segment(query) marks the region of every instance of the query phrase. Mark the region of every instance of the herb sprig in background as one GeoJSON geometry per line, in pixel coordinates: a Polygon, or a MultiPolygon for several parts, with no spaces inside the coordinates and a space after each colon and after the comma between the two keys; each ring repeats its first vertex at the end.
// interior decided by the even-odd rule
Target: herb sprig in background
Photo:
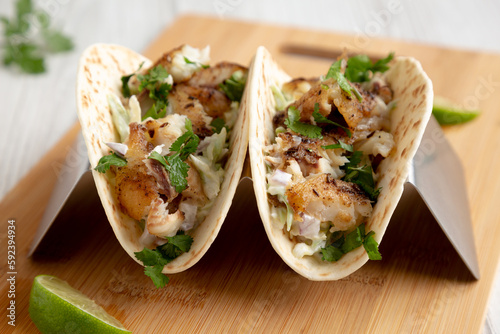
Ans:
{"type": "Polygon", "coordinates": [[[50,17],[45,11],[35,8],[31,0],[17,0],[15,4],[15,15],[10,19],[4,16],[0,16],[0,21],[2,25],[4,40],[0,46],[2,61],[5,66],[17,66],[21,71],[33,74],[46,72],[45,60],[46,56],[50,54],[65,52],[72,50],[73,46],[72,40],[59,31],[50,27],[50,17]]]}

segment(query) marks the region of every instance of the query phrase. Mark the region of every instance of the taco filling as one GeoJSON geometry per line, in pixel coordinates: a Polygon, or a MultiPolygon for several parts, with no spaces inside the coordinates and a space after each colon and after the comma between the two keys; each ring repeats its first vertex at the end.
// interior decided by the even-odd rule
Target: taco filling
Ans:
{"type": "Polygon", "coordinates": [[[164,265],[183,252],[188,251],[193,240],[189,235],[207,217],[219,192],[225,176],[230,132],[236,120],[247,74],[247,68],[232,63],[222,62],[209,67],[209,47],[200,50],[184,45],[167,53],[148,69],[139,68],[136,72],[122,77],[122,95],[108,94],[108,102],[114,125],[120,141],[105,144],[110,148],[110,154],[102,157],[95,169],[99,172],[106,173],[110,183],[114,184],[114,193],[122,213],[136,221],[143,231],[139,241],[146,250],[136,253],[136,258],[160,271],[164,265]],[[147,251],[154,248],[165,260],[160,265],[148,264],[147,251]]]}
{"type": "Polygon", "coordinates": [[[371,259],[381,259],[377,243],[373,238],[373,232],[365,231],[365,224],[370,218],[380,190],[377,186],[379,164],[392,153],[395,145],[391,131],[390,112],[395,103],[391,87],[383,75],[393,57],[392,53],[386,58],[373,63],[366,56],[344,57],[334,63],[324,77],[311,79],[295,79],[280,86],[272,86],[276,110],[273,117],[274,141],[264,148],[268,199],[272,223],[282,228],[285,235],[294,242],[292,253],[296,258],[315,257],[320,261],[337,261],[346,253],[363,245],[371,259]]]}

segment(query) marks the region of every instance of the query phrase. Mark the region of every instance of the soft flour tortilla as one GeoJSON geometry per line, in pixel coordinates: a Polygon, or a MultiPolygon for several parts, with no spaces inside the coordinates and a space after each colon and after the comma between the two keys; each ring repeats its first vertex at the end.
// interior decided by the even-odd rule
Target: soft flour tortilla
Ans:
{"type": "MultiPolygon", "coordinates": [[[[97,44],[88,48],[83,54],[80,60],[77,78],[77,98],[78,114],[97,190],[109,221],[118,240],[127,253],[137,262],[142,265],[141,261],[137,260],[133,252],[140,252],[144,247],[139,241],[142,231],[135,220],[122,213],[114,192],[114,187],[110,182],[109,173],[103,174],[93,170],[102,156],[108,154],[110,150],[104,143],[109,142],[119,142],[119,136],[114,127],[107,99],[108,93],[114,93],[121,97],[121,76],[130,74],[136,71],[144,61],[143,68],[147,68],[153,63],[146,58],[126,48],[115,45],[97,44]]],[[[163,273],[174,273],[183,271],[194,265],[206,252],[217,236],[231,204],[240,178],[248,144],[248,123],[246,119],[246,94],[244,94],[240,106],[238,118],[231,132],[229,154],[226,166],[226,172],[220,191],[209,214],[190,234],[194,240],[189,252],[184,253],[164,267],[163,273]]]]}
{"type": "MultiPolygon", "coordinates": [[[[263,148],[270,144],[275,135],[272,122],[275,111],[275,104],[271,88],[272,84],[280,86],[291,79],[272,58],[265,48],[259,47],[253,61],[254,72],[248,83],[248,92],[250,99],[248,108],[250,125],[249,147],[253,182],[260,215],[269,239],[274,249],[293,270],[311,280],[337,280],[349,275],[361,267],[369,259],[364,249],[360,247],[346,254],[337,262],[320,261],[308,255],[300,259],[291,254],[294,244],[283,231],[282,226],[272,222],[266,189],[266,170],[264,159],[263,148]]],[[[431,82],[423,70],[419,62],[412,58],[398,57],[390,63],[390,69],[385,74],[394,94],[396,108],[391,111],[391,130],[395,143],[395,149],[378,167],[380,177],[376,186],[382,188],[371,217],[366,224],[366,231],[375,231],[375,241],[380,243],[392,215],[402,194],[409,171],[411,161],[420,143],[432,110],[433,91],[431,82]]]]}

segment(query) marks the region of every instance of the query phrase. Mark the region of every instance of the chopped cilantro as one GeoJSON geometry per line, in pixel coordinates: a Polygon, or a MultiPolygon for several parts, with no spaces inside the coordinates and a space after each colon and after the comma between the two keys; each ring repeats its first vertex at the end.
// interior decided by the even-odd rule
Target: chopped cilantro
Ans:
{"type": "Polygon", "coordinates": [[[192,128],[192,124],[190,120],[186,118],[185,127],[187,131],[176,140],[170,147],[170,151],[178,152],[182,160],[185,160],[191,154],[195,152],[198,146],[200,140],[198,136],[193,132],[192,128]]]}
{"type": "Polygon", "coordinates": [[[385,72],[390,68],[386,65],[394,58],[394,53],[390,53],[387,57],[379,60],[373,64],[367,55],[357,55],[352,57],[348,59],[347,64],[347,68],[345,72],[345,76],[349,81],[354,82],[362,82],[369,81],[372,73],[379,72],[385,72]]]}
{"type": "Polygon", "coordinates": [[[359,166],[362,156],[362,151],[355,151],[349,158],[350,161],[341,167],[346,173],[342,180],[354,183],[360,186],[363,190],[367,194],[371,201],[376,201],[381,189],[382,188],[375,189],[375,183],[373,178],[373,174],[372,167],[368,164],[362,165],[364,166],[359,166]]]}
{"type": "Polygon", "coordinates": [[[358,165],[361,161],[363,154],[363,152],[361,151],[355,151],[348,157],[349,161],[341,167],[345,169],[351,168],[354,168],[358,166],[358,165]]]}
{"type": "Polygon", "coordinates": [[[364,223],[360,225],[353,231],[344,236],[342,235],[329,245],[321,249],[322,256],[322,260],[332,262],[336,262],[345,254],[363,245],[368,255],[371,260],[381,260],[381,255],[378,249],[378,243],[374,240],[373,235],[376,234],[372,231],[365,235],[365,226],[364,223]]]}
{"type": "Polygon", "coordinates": [[[394,58],[394,52],[391,52],[387,57],[379,60],[374,64],[371,70],[373,71],[371,72],[380,72],[382,73],[388,70],[389,68],[390,67],[386,65],[394,58]]]}
{"type": "Polygon", "coordinates": [[[119,156],[115,153],[111,153],[111,154],[101,157],[99,161],[97,166],[94,169],[100,173],[104,173],[109,170],[112,165],[120,167],[126,166],[127,162],[125,158],[119,156]]]}
{"type": "Polygon", "coordinates": [[[154,102],[153,106],[145,114],[142,119],[143,120],[149,117],[156,119],[164,117],[166,114],[166,108],[168,104],[167,97],[172,88],[172,84],[167,82],[169,75],[166,69],[162,65],[158,65],[153,68],[145,75],[137,74],[137,78],[140,82],[139,91],[146,89],[149,91],[149,96],[154,102]]]}
{"type": "Polygon", "coordinates": [[[359,227],[353,231],[345,236],[345,240],[341,247],[343,253],[347,253],[356,248],[357,248],[362,245],[362,241],[363,235],[361,235],[361,232],[359,227]]]}
{"type": "Polygon", "coordinates": [[[128,85],[129,80],[135,75],[139,72],[142,67],[144,63],[145,62],[141,62],[138,69],[133,73],[129,75],[123,76],[121,77],[122,87],[122,93],[124,97],[130,97],[131,95],[130,88],[128,85]]]}
{"type": "Polygon", "coordinates": [[[149,97],[156,101],[160,101],[165,103],[165,107],[168,103],[167,99],[168,95],[172,88],[172,85],[166,82],[162,83],[158,83],[154,89],[149,90],[149,97]]]}
{"type": "Polygon", "coordinates": [[[158,65],[151,69],[148,73],[143,75],[141,74],[137,74],[137,78],[140,83],[139,87],[139,91],[146,89],[150,91],[155,90],[158,83],[161,83],[168,78],[169,75],[166,69],[162,65],[158,65]]]}
{"type": "Polygon", "coordinates": [[[328,119],[322,115],[319,111],[319,104],[315,102],[314,109],[313,114],[312,114],[314,119],[316,123],[322,123],[331,124],[333,125],[341,128],[347,133],[348,137],[352,137],[352,133],[351,132],[348,128],[341,125],[328,119]]]}
{"type": "Polygon", "coordinates": [[[325,79],[334,78],[337,82],[343,91],[346,92],[349,97],[352,97],[353,92],[358,101],[362,101],[362,97],[355,87],[351,85],[344,75],[341,71],[341,60],[337,60],[339,61],[334,62],[329,69],[325,79]]]}
{"type": "Polygon", "coordinates": [[[213,129],[215,133],[219,134],[222,130],[222,128],[226,128],[226,132],[227,131],[229,130],[223,118],[214,118],[210,124],[210,125],[213,129]]]}
{"type": "Polygon", "coordinates": [[[159,247],[160,251],[165,257],[173,259],[177,257],[184,252],[190,251],[189,250],[193,241],[192,237],[188,235],[180,234],[175,235],[177,236],[170,237],[166,237],[167,243],[159,247]]]}
{"type": "Polygon", "coordinates": [[[335,262],[339,260],[343,255],[344,254],[341,249],[345,239],[341,231],[337,231],[332,234],[331,239],[335,240],[332,243],[326,247],[321,249],[322,256],[322,260],[328,261],[331,262],[335,262]]]}
{"type": "Polygon", "coordinates": [[[187,177],[190,166],[185,161],[189,155],[195,152],[198,146],[200,139],[192,130],[192,126],[190,120],[186,119],[186,127],[187,131],[176,140],[170,147],[170,151],[175,153],[171,155],[163,156],[155,151],[151,152],[149,158],[159,161],[169,173],[169,177],[177,192],[180,193],[187,188],[187,177]]]}
{"type": "Polygon", "coordinates": [[[45,11],[34,8],[31,0],[17,0],[15,6],[16,10],[16,14],[14,18],[0,17],[0,22],[3,24],[5,41],[1,46],[3,52],[2,59],[5,66],[16,65],[24,72],[33,74],[45,72],[45,57],[50,54],[69,51],[73,49],[73,44],[71,40],[60,32],[50,28],[50,17],[45,11]]]}
{"type": "Polygon", "coordinates": [[[235,101],[240,102],[244,91],[246,81],[246,77],[242,71],[235,71],[230,78],[225,80],[223,83],[219,84],[219,87],[231,101],[235,101]]]}
{"type": "Polygon", "coordinates": [[[163,267],[165,267],[160,265],[157,265],[153,266],[146,266],[144,269],[144,274],[149,277],[150,277],[153,282],[153,283],[157,289],[162,288],[169,283],[169,277],[162,273],[163,267]]]}
{"type": "Polygon", "coordinates": [[[146,266],[152,266],[159,265],[163,266],[169,262],[170,262],[168,259],[163,257],[162,253],[157,250],[159,249],[154,249],[154,250],[146,248],[145,248],[140,252],[136,252],[134,253],[137,259],[141,261],[146,266]]]}
{"type": "Polygon", "coordinates": [[[144,115],[141,120],[143,121],[148,118],[150,117],[154,119],[157,119],[165,117],[167,112],[166,107],[167,106],[165,102],[161,101],[156,101],[144,115]]]}
{"type": "Polygon", "coordinates": [[[347,67],[345,73],[347,79],[352,82],[364,82],[370,80],[370,70],[373,65],[371,61],[367,55],[357,55],[348,59],[347,63],[347,67]]]}
{"type": "Polygon", "coordinates": [[[380,260],[382,259],[381,252],[380,254],[378,247],[378,243],[374,240],[373,236],[375,232],[371,231],[365,237],[363,243],[363,245],[369,257],[369,259],[374,260],[380,260]]]}
{"type": "Polygon", "coordinates": [[[285,125],[289,127],[293,131],[302,135],[306,136],[310,138],[315,138],[322,139],[323,137],[321,133],[322,129],[316,125],[304,123],[300,122],[300,113],[298,109],[291,105],[288,109],[288,118],[284,121],[285,125]]]}
{"type": "Polygon", "coordinates": [[[168,162],[169,166],[167,169],[170,179],[176,190],[179,193],[186,189],[188,185],[187,179],[190,166],[185,162],[181,160],[178,154],[173,154],[175,155],[165,157],[168,162]]]}
{"type": "Polygon", "coordinates": [[[170,156],[163,156],[153,150],[148,158],[156,160],[160,162],[165,168],[169,173],[169,177],[172,184],[175,188],[178,193],[182,192],[187,186],[187,181],[186,179],[188,175],[189,165],[181,160],[178,153],[170,156]]]}
{"type": "Polygon", "coordinates": [[[326,247],[321,249],[322,256],[322,260],[332,262],[336,262],[345,254],[338,248],[334,246],[330,245],[326,247]]]}
{"type": "Polygon", "coordinates": [[[375,184],[374,184],[372,168],[370,165],[365,165],[361,167],[351,168],[347,171],[345,176],[344,176],[343,180],[348,182],[352,182],[359,185],[367,194],[372,201],[376,201],[381,189],[381,188],[375,189],[375,184]]]}
{"type": "Polygon", "coordinates": [[[150,277],[157,288],[162,288],[169,282],[169,278],[162,273],[163,267],[183,253],[189,251],[193,241],[192,237],[183,234],[182,232],[172,237],[166,237],[167,241],[168,242],[155,248],[154,250],[146,248],[139,252],[134,253],[137,259],[144,263],[145,268],[144,272],[146,276],[150,277]]]}
{"type": "Polygon", "coordinates": [[[71,40],[60,32],[56,30],[44,29],[42,32],[42,36],[45,41],[45,50],[51,53],[56,53],[65,52],[73,49],[73,44],[71,40]]]}
{"type": "Polygon", "coordinates": [[[353,152],[353,145],[347,144],[346,144],[340,140],[339,140],[337,144],[322,146],[321,147],[325,149],[336,149],[341,148],[347,151],[352,152],[353,152]]]}
{"type": "Polygon", "coordinates": [[[191,64],[201,67],[205,69],[211,67],[208,65],[206,65],[199,62],[195,62],[190,60],[186,57],[184,55],[184,59],[186,63],[187,64],[191,64]]]}

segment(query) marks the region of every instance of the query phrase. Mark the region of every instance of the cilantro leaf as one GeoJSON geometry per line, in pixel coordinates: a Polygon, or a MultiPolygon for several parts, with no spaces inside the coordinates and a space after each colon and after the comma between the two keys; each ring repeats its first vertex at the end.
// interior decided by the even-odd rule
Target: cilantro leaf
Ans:
{"type": "Polygon", "coordinates": [[[143,75],[138,73],[137,78],[140,83],[139,87],[139,91],[146,89],[150,91],[155,90],[158,83],[161,83],[168,78],[169,75],[166,69],[162,65],[158,65],[153,68],[146,74],[143,75]]]}
{"type": "Polygon", "coordinates": [[[363,245],[368,255],[370,260],[381,260],[382,258],[381,254],[379,251],[378,247],[378,243],[374,240],[373,236],[374,232],[372,230],[365,238],[363,242],[363,245]]]}
{"type": "Polygon", "coordinates": [[[339,260],[345,254],[340,249],[334,246],[330,245],[326,247],[321,249],[322,256],[322,260],[331,262],[335,262],[339,260]]]}
{"type": "Polygon", "coordinates": [[[343,179],[345,181],[354,183],[360,186],[367,194],[370,199],[375,202],[377,198],[380,193],[381,188],[375,189],[375,184],[373,178],[373,174],[371,165],[366,165],[362,167],[350,168],[347,172],[343,179]]]}
{"type": "Polygon", "coordinates": [[[50,17],[48,13],[42,10],[37,10],[39,11],[35,11],[34,14],[40,25],[40,28],[44,29],[48,29],[50,25],[50,17]]]}
{"type": "Polygon", "coordinates": [[[369,71],[372,66],[372,63],[370,59],[367,55],[357,55],[352,57],[347,60],[347,67],[345,71],[345,76],[349,81],[354,82],[362,82],[370,80],[370,73],[369,71]]]}
{"type": "Polygon", "coordinates": [[[357,55],[348,59],[347,63],[347,67],[345,73],[347,79],[352,82],[362,82],[369,81],[370,70],[373,66],[371,61],[367,55],[357,55]]]}
{"type": "Polygon", "coordinates": [[[131,95],[130,87],[128,85],[129,80],[136,74],[134,73],[131,74],[126,76],[122,76],[121,78],[122,86],[122,93],[125,98],[130,97],[131,95]]]}
{"type": "Polygon", "coordinates": [[[149,157],[147,158],[156,160],[159,161],[168,171],[169,166],[165,156],[163,156],[159,153],[155,151],[152,151],[149,156],[149,157]]]}
{"type": "Polygon", "coordinates": [[[150,159],[154,159],[160,162],[165,168],[168,171],[170,180],[178,193],[180,193],[187,188],[187,177],[190,166],[184,161],[188,158],[190,154],[196,152],[200,139],[192,130],[192,125],[190,120],[186,118],[186,127],[187,131],[176,140],[170,147],[170,151],[175,153],[169,156],[161,156],[157,151],[152,151],[149,157],[150,159]]]}
{"type": "Polygon", "coordinates": [[[226,95],[231,101],[235,101],[240,102],[243,94],[246,82],[246,77],[242,71],[235,71],[230,78],[225,80],[223,83],[219,84],[219,87],[226,95]]]}
{"type": "Polygon", "coordinates": [[[213,129],[215,133],[219,134],[222,130],[222,128],[226,128],[226,132],[227,131],[229,130],[223,118],[214,118],[210,124],[210,125],[213,129]]]}
{"type": "Polygon", "coordinates": [[[70,38],[69,38],[58,31],[50,29],[42,30],[42,35],[46,42],[45,46],[48,51],[52,53],[60,53],[72,50],[74,46],[70,38]]]}
{"type": "Polygon", "coordinates": [[[124,76],[121,77],[122,87],[122,93],[124,97],[130,97],[131,95],[130,87],[128,85],[129,80],[140,71],[140,70],[144,64],[144,62],[141,62],[138,69],[134,72],[132,74],[124,76]]]}
{"type": "Polygon", "coordinates": [[[31,0],[17,0],[15,7],[16,12],[14,17],[10,19],[2,16],[0,20],[3,24],[5,41],[2,47],[2,58],[3,64],[7,66],[16,65],[25,73],[35,74],[45,72],[46,69],[44,60],[46,56],[53,53],[64,52],[73,49],[73,44],[70,39],[57,30],[50,29],[50,16],[44,11],[35,9],[31,0]],[[36,29],[32,29],[30,25],[34,25],[36,29]]]}
{"type": "Polygon", "coordinates": [[[347,253],[354,249],[359,247],[362,245],[362,241],[363,235],[361,235],[361,232],[359,227],[358,226],[355,230],[349,233],[345,236],[345,240],[341,248],[343,253],[347,253]]]}
{"type": "Polygon", "coordinates": [[[175,188],[178,193],[180,193],[187,188],[187,181],[188,171],[190,167],[188,164],[181,160],[178,153],[170,156],[163,156],[153,150],[148,158],[156,160],[160,162],[165,168],[168,172],[170,181],[175,188]]]}
{"type": "Polygon", "coordinates": [[[348,157],[349,161],[343,166],[340,167],[343,168],[346,170],[349,168],[354,168],[358,166],[358,165],[361,161],[363,154],[363,152],[361,151],[356,151],[348,157]]]}
{"type": "Polygon", "coordinates": [[[195,152],[197,148],[200,141],[199,137],[192,131],[192,124],[190,120],[186,119],[185,127],[187,131],[176,140],[170,147],[170,151],[178,152],[181,160],[185,160],[191,154],[195,152]]]}
{"type": "Polygon", "coordinates": [[[187,188],[188,184],[187,179],[188,175],[188,171],[190,167],[188,164],[181,160],[181,159],[177,153],[172,156],[167,156],[166,159],[168,161],[169,167],[166,169],[169,173],[171,183],[175,186],[176,192],[180,193],[187,188]]]}
{"type": "Polygon", "coordinates": [[[166,82],[164,82],[156,85],[156,89],[150,90],[149,93],[149,97],[158,102],[163,102],[166,106],[168,103],[167,97],[172,88],[172,85],[166,82]]]}
{"type": "Polygon", "coordinates": [[[111,166],[115,166],[122,167],[127,165],[127,161],[124,157],[119,156],[115,153],[111,153],[111,154],[101,157],[99,161],[98,160],[98,164],[94,169],[100,173],[104,173],[109,170],[111,166]]]}
{"type": "MultiPolygon", "coordinates": [[[[166,108],[168,105],[168,100],[167,98],[169,93],[172,89],[172,84],[168,83],[169,74],[165,68],[161,65],[158,65],[153,68],[146,74],[137,74],[137,78],[140,83],[138,88],[139,92],[143,91],[146,88],[149,92],[149,96],[154,102],[152,106],[141,119],[144,120],[149,117],[156,119],[165,117],[166,113],[166,108]]],[[[128,80],[122,78],[122,90],[124,80],[128,80]]]]}
{"type": "Polygon", "coordinates": [[[143,121],[148,118],[150,117],[154,119],[157,119],[162,118],[166,116],[166,106],[165,102],[161,101],[158,101],[154,103],[153,104],[144,115],[141,120],[143,121]]]}
{"type": "Polygon", "coordinates": [[[316,125],[304,123],[300,122],[300,113],[298,109],[291,105],[288,109],[288,118],[284,121],[285,125],[289,127],[293,131],[302,135],[306,136],[310,138],[315,138],[322,139],[323,137],[321,133],[322,129],[316,125]]]}
{"type": "Polygon", "coordinates": [[[327,73],[325,79],[334,78],[337,82],[343,91],[346,92],[349,97],[352,97],[353,92],[359,102],[363,100],[361,95],[354,86],[352,86],[341,71],[341,59],[332,64],[327,73]]]}
{"type": "Polygon", "coordinates": [[[17,21],[19,32],[23,33],[28,31],[29,27],[28,15],[32,13],[34,9],[33,8],[32,1],[30,0],[18,0],[16,3],[16,8],[17,14],[16,12],[17,21]]]}
{"type": "Polygon", "coordinates": [[[151,278],[156,288],[162,288],[169,282],[169,278],[166,275],[162,274],[163,267],[183,253],[189,251],[193,241],[192,237],[183,234],[183,232],[179,232],[182,234],[178,234],[172,237],[167,237],[167,243],[166,243],[155,248],[154,250],[146,248],[139,252],[134,253],[137,259],[144,263],[145,268],[144,271],[145,275],[151,278]]]}
{"type": "Polygon", "coordinates": [[[344,236],[341,236],[331,244],[321,249],[322,256],[322,260],[332,262],[338,261],[343,255],[363,245],[368,255],[371,260],[381,260],[381,255],[378,249],[378,243],[374,240],[373,235],[376,234],[372,231],[365,235],[365,224],[358,225],[354,231],[353,231],[344,236]]]}
{"type": "Polygon", "coordinates": [[[144,272],[146,276],[150,277],[154,284],[157,289],[165,287],[165,286],[169,281],[169,277],[162,273],[163,267],[164,266],[157,265],[155,266],[147,266],[144,268],[144,272]]]}
{"type": "Polygon", "coordinates": [[[341,125],[335,122],[330,120],[322,115],[319,111],[319,104],[315,103],[313,114],[312,114],[314,119],[316,123],[324,123],[333,125],[341,128],[347,133],[348,137],[352,137],[352,133],[351,132],[348,128],[341,125]]]}
{"type": "Polygon", "coordinates": [[[353,152],[353,145],[347,144],[339,140],[337,144],[322,146],[321,147],[325,149],[334,149],[341,148],[347,151],[352,152],[353,152]]]}
{"type": "Polygon", "coordinates": [[[161,252],[158,252],[156,249],[154,250],[148,248],[144,248],[142,251],[134,253],[137,259],[141,261],[142,261],[145,266],[149,266],[164,265],[171,261],[170,260],[163,257],[161,252]]]}
{"type": "Polygon", "coordinates": [[[19,66],[21,70],[27,73],[32,74],[36,74],[45,72],[45,62],[42,56],[38,46],[29,42],[24,42],[17,44],[11,44],[10,45],[8,41],[5,47],[3,61],[4,65],[8,65],[15,64],[19,66]]]}
{"type": "Polygon", "coordinates": [[[166,259],[169,259],[169,261],[173,260],[181,254],[182,254],[181,250],[177,247],[169,242],[163,245],[162,245],[157,248],[159,253],[166,259]]]}
{"type": "Polygon", "coordinates": [[[394,53],[390,53],[387,57],[379,60],[373,65],[371,61],[367,55],[357,55],[352,57],[348,59],[347,63],[347,67],[345,72],[345,76],[349,81],[354,82],[364,82],[370,80],[371,73],[380,72],[385,72],[390,68],[386,65],[394,58],[394,53]]]}
{"type": "Polygon", "coordinates": [[[171,237],[167,237],[168,242],[173,245],[180,249],[183,252],[188,252],[192,244],[193,240],[189,235],[179,234],[178,235],[171,237]]]}
{"type": "Polygon", "coordinates": [[[331,236],[334,241],[330,244],[333,246],[340,249],[342,246],[345,240],[345,238],[342,231],[336,231],[331,236]]]}
{"type": "Polygon", "coordinates": [[[174,259],[184,252],[188,252],[193,242],[193,238],[191,236],[182,234],[178,234],[174,236],[165,238],[169,241],[167,243],[158,247],[158,249],[162,254],[165,258],[170,259],[170,261],[174,259]]]}
{"type": "Polygon", "coordinates": [[[342,180],[347,182],[351,182],[356,184],[360,186],[365,192],[371,200],[375,202],[380,192],[381,188],[375,189],[375,183],[373,177],[373,172],[372,167],[368,164],[362,165],[364,166],[359,166],[364,152],[359,151],[355,151],[349,158],[349,162],[345,164],[341,167],[346,173],[342,180]]]}
{"type": "Polygon", "coordinates": [[[389,68],[390,67],[386,65],[394,58],[394,52],[391,52],[386,58],[380,59],[374,64],[371,70],[373,71],[371,72],[382,72],[382,73],[388,70],[389,68]]]}

